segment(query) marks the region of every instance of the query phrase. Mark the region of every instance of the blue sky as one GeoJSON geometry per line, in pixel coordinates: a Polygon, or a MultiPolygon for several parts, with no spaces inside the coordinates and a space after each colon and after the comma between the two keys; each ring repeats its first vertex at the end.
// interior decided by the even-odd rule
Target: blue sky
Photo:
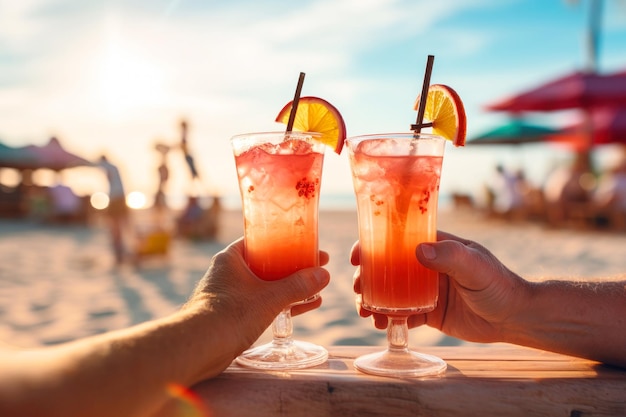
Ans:
{"type": "MultiPolygon", "coordinates": [[[[44,143],[52,135],[58,136],[67,148],[94,160],[103,152],[120,165],[129,190],[137,189],[150,193],[155,188],[157,156],[152,147],[156,140],[173,143],[178,140],[178,121],[183,116],[190,122],[190,143],[204,177],[207,192],[236,193],[236,177],[228,140],[233,134],[283,128],[272,121],[278,112],[292,97],[299,71],[307,73],[302,94],[320,96],[334,104],[343,114],[349,135],[407,130],[416,116],[411,107],[419,90],[428,53],[436,56],[431,82],[451,85],[462,96],[468,115],[469,138],[502,121],[503,115],[486,113],[485,104],[586,65],[585,39],[591,0],[572,2],[561,0],[320,0],[316,1],[196,0],[93,1],[89,0],[1,0],[0,5],[0,141],[15,146],[31,143],[44,143]]],[[[545,156],[545,149],[516,151],[448,147],[442,189],[446,191],[473,191],[480,187],[496,162],[530,165],[530,176],[541,177],[545,168],[561,155],[545,156]]],[[[606,72],[626,67],[626,0],[604,0],[598,70],[606,72]]],[[[327,153],[323,193],[352,192],[346,155],[327,153]]],[[[179,154],[171,154],[172,193],[184,192],[189,183],[179,154]]],[[[79,191],[95,191],[103,186],[96,177],[70,171],[66,175],[79,191]]]]}

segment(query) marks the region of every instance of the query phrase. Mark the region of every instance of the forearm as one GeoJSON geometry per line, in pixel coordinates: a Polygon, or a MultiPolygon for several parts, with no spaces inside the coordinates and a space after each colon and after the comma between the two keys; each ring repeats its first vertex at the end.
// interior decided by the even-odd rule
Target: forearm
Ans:
{"type": "Polygon", "coordinates": [[[216,321],[207,316],[211,312],[186,310],[170,317],[120,331],[36,352],[15,353],[9,367],[14,371],[0,376],[0,414],[7,417],[12,415],[79,416],[88,415],[92,417],[117,415],[134,416],[149,415],[160,408],[169,397],[168,389],[176,385],[186,387],[200,380],[220,373],[233,360],[233,351],[222,346],[224,337],[215,326],[216,321]]]}
{"type": "Polygon", "coordinates": [[[511,321],[512,325],[507,330],[505,338],[509,342],[594,360],[626,368],[626,281],[602,282],[584,282],[546,281],[532,284],[527,308],[511,321]]]}

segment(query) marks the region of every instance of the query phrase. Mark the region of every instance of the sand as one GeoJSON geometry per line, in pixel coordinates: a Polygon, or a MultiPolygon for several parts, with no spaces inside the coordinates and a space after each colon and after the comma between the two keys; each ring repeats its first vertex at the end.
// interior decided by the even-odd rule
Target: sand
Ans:
{"type": "MultiPolygon", "coordinates": [[[[241,213],[227,210],[223,215],[219,237],[214,242],[195,242],[179,239],[173,241],[169,255],[146,260],[139,269],[129,266],[115,268],[105,229],[97,224],[89,227],[76,226],[46,225],[24,221],[0,220],[0,341],[25,347],[32,347],[54,344],[127,326],[166,315],[174,311],[183,303],[207,268],[211,256],[242,234],[241,213]]],[[[440,213],[439,228],[477,241],[489,248],[514,271],[530,279],[549,277],[575,277],[585,279],[614,276],[626,272],[626,234],[597,231],[549,230],[538,224],[486,220],[482,214],[469,211],[444,211],[440,213]]],[[[352,211],[323,211],[320,216],[320,247],[331,254],[331,260],[327,267],[331,274],[331,283],[323,292],[322,308],[294,318],[295,337],[325,345],[385,345],[385,332],[375,329],[369,319],[359,318],[355,311],[352,284],[354,269],[349,262],[349,251],[357,235],[356,213],[352,211]]],[[[422,328],[411,330],[411,345],[456,345],[464,342],[448,337],[433,329],[422,328]]],[[[264,342],[270,337],[267,331],[258,342],[264,342]]]]}

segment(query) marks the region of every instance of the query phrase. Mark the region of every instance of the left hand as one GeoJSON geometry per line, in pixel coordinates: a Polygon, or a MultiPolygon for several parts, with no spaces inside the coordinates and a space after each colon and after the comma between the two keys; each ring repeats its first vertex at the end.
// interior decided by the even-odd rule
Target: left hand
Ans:
{"type": "MultiPolygon", "coordinates": [[[[257,277],[248,267],[243,256],[243,239],[239,239],[214,257],[209,268],[184,308],[198,307],[208,309],[217,314],[225,332],[236,335],[236,349],[239,353],[252,345],[271,323],[281,310],[293,303],[310,297],[320,292],[329,283],[329,272],[320,267],[302,269],[283,279],[274,281],[265,281],[257,277]]],[[[313,302],[292,307],[292,314],[297,315],[319,307],[322,301],[321,297],[313,302]]],[[[328,263],[329,257],[326,252],[320,251],[320,266],[328,263]]]]}

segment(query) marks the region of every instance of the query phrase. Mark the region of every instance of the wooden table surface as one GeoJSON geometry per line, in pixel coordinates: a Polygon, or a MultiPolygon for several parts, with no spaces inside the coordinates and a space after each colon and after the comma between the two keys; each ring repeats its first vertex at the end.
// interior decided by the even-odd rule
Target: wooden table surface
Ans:
{"type": "Polygon", "coordinates": [[[221,375],[214,379],[202,382],[193,388],[208,411],[208,416],[308,416],[473,416],[557,416],[572,417],[607,416],[626,417],[626,370],[610,367],[594,362],[557,354],[505,344],[497,344],[492,346],[424,347],[417,350],[441,357],[447,362],[448,368],[444,376],[432,378],[392,378],[367,375],[355,370],[352,364],[354,357],[382,349],[379,347],[329,347],[329,362],[313,368],[284,372],[275,372],[251,370],[233,364],[221,375]]]}

